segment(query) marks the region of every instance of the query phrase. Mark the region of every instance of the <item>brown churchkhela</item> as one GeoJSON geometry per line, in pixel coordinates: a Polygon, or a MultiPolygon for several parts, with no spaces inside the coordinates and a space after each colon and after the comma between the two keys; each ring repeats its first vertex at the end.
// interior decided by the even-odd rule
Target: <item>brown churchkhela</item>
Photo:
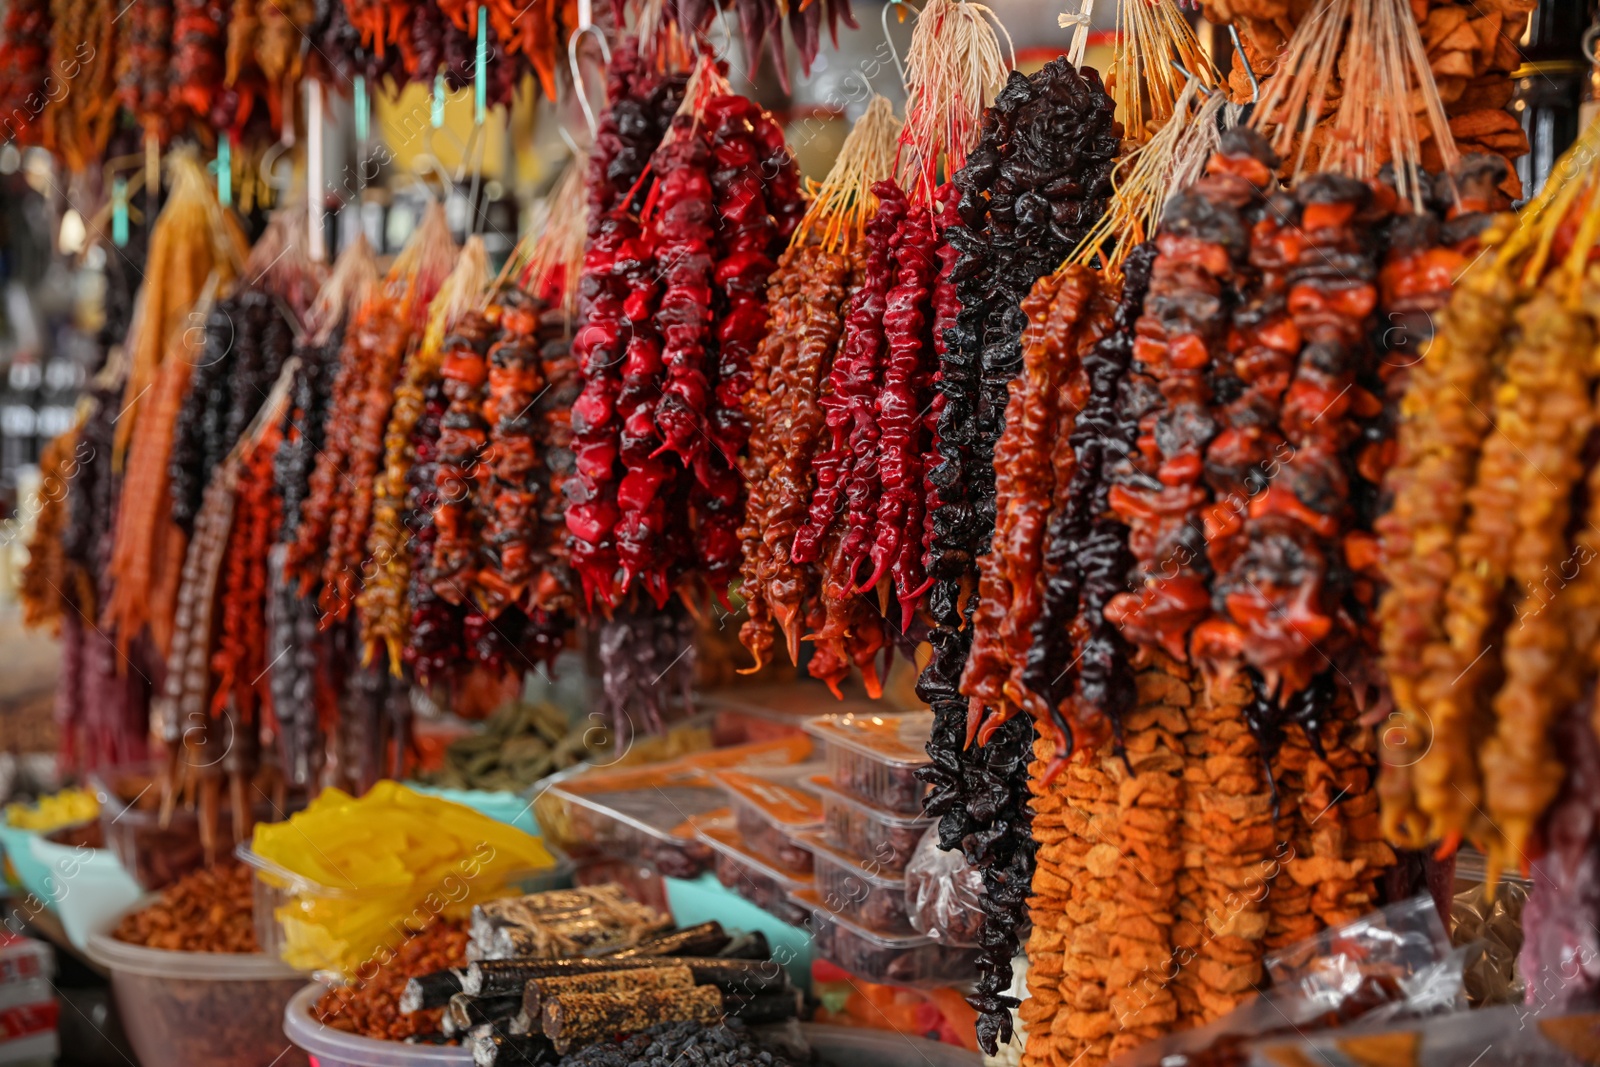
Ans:
{"type": "MultiPolygon", "coordinates": [[[[1076,352],[1085,364],[1129,345],[1126,378],[1111,387],[1114,418],[1097,413],[1098,384],[1070,409],[1115,442],[1100,470],[1110,479],[1100,516],[1122,530],[1135,585],[1111,598],[1104,613],[1132,648],[1136,692],[1085,700],[1086,680],[1053,695],[1069,720],[1037,741],[1032,786],[1038,868],[1033,882],[1026,1063],[1101,1062],[1151,1037],[1218,1018],[1254,994],[1266,954],[1374,908],[1384,872],[1395,862],[1378,820],[1377,737],[1359,714],[1375,696],[1378,483],[1395,457],[1396,402],[1408,386],[1440,392],[1447,364],[1410,368],[1403,346],[1426,340],[1421,314],[1439,307],[1495,205],[1503,164],[1469,159],[1454,179],[1460,201],[1428,195],[1428,211],[1415,215],[1384,185],[1318,174],[1290,192],[1271,192],[1276,161],[1254,133],[1231,131],[1201,181],[1172,200],[1152,249],[1128,257],[1128,296],[1108,337],[1076,352]],[[1380,309],[1407,332],[1374,346],[1380,309]],[[1079,742],[1078,759],[1065,759],[1062,740],[1079,742]]],[[[1431,445],[1423,424],[1400,438],[1396,514],[1384,524],[1421,548],[1421,494],[1461,466],[1485,430],[1474,422],[1431,445]]],[[[1032,442],[1029,381],[1070,276],[1040,285],[1025,303],[1024,378],[1016,383],[997,458],[1032,442]]],[[[1582,437],[1586,407],[1554,413],[1577,389],[1531,376],[1525,394],[1553,406],[1540,434],[1519,443],[1543,455],[1569,488],[1580,474],[1571,435],[1582,437]]],[[[969,685],[975,694],[1005,693],[1007,612],[978,610],[969,685]]],[[[1001,511],[995,548],[1013,558],[983,561],[981,594],[1012,598],[1035,550],[1022,525],[1001,511]]],[[[1084,488],[1084,438],[1065,429],[1079,446],[1055,457],[1053,481],[1027,461],[1001,467],[1000,483],[1018,493],[1084,488]]],[[[1401,554],[1412,575],[1385,614],[1426,635],[1442,584],[1421,585],[1426,561],[1401,554]]],[[[1559,555],[1530,522],[1518,542],[1515,500],[1496,506],[1506,553],[1528,544],[1524,572],[1559,555]]],[[[1555,366],[1535,353],[1556,340],[1585,344],[1538,304],[1522,318],[1530,368],[1555,366]]],[[[1571,694],[1531,676],[1495,699],[1530,721],[1571,694]]],[[[1056,660],[1088,673],[1090,620],[1079,617],[1056,660]]],[[[1466,403],[1443,405],[1440,415],[1461,422],[1466,403]]],[[[1489,358],[1477,341],[1466,374],[1489,358]]],[[[1052,618],[1048,561],[1044,617],[1052,618]]]]}

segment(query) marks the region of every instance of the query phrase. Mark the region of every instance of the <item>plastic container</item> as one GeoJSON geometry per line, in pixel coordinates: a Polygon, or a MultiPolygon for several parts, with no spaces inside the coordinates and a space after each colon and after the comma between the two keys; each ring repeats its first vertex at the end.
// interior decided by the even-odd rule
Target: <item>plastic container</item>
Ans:
{"type": "Polygon", "coordinates": [[[786,923],[799,926],[806,921],[807,911],[790,900],[792,894],[812,890],[815,884],[811,874],[796,875],[776,868],[741,847],[739,835],[731,824],[702,826],[701,838],[714,852],[714,870],[719,881],[727,888],[786,923]]]}
{"type": "Polygon", "coordinates": [[[802,891],[793,895],[793,902],[811,911],[810,921],[815,954],[866,980],[884,984],[933,987],[967,982],[976,978],[977,949],[944,947],[930,937],[915,934],[894,936],[875,933],[837,914],[825,906],[815,892],[802,891]]]}
{"type": "Polygon", "coordinates": [[[86,952],[93,961],[108,969],[119,1016],[136,1056],[144,1067],[190,1064],[212,1067],[257,1067],[271,1061],[275,1067],[307,1067],[306,1057],[283,1040],[282,1023],[285,1004],[304,985],[304,977],[280,962],[262,954],[218,954],[159,950],[117,941],[109,935],[114,923],[87,937],[86,952]]]}
{"type": "Polygon", "coordinates": [[[594,855],[650,864],[664,877],[693,878],[711,866],[712,852],[697,836],[698,824],[731,814],[725,796],[710,775],[717,770],[767,769],[800,765],[814,750],[809,736],[795,735],[774,740],[699,752],[657,764],[609,769],[575,767],[541,781],[535,807],[544,832],[579,862],[594,855]]]}
{"type": "Polygon", "coordinates": [[[319,1067],[472,1067],[474,1060],[471,1048],[403,1043],[364,1037],[323,1025],[312,1016],[311,1009],[326,989],[321,983],[312,983],[299,989],[279,1012],[280,1046],[284,1037],[295,1046],[314,1057],[319,1067]]]}
{"type": "Polygon", "coordinates": [[[808,765],[803,768],[757,773],[738,771],[717,771],[713,776],[726,795],[734,817],[735,826],[746,848],[773,865],[793,873],[809,873],[812,869],[811,849],[799,840],[799,835],[820,828],[823,820],[822,803],[817,794],[800,784],[810,779],[813,767],[808,765]]]}
{"type": "MultiPolygon", "coordinates": [[[[253,887],[253,924],[261,951],[274,959],[282,959],[294,944],[305,944],[319,934],[321,925],[329,916],[360,909],[365,901],[391,901],[392,887],[372,889],[327,886],[285,868],[254,853],[248,846],[240,846],[234,854],[256,871],[253,887]],[[298,922],[306,927],[305,934],[297,938],[291,928],[298,922]]],[[[558,850],[548,849],[557,862],[553,867],[513,873],[491,885],[474,886],[463,873],[455,884],[438,886],[438,897],[454,904],[463,904],[499,894],[501,888],[519,895],[565,887],[571,884],[575,864],[558,850]]],[[[378,951],[382,946],[357,946],[362,954],[378,951]]]]}
{"type": "MultiPolygon", "coordinates": [[[[206,854],[201,844],[199,812],[177,807],[163,827],[160,810],[159,763],[152,761],[103,770],[90,775],[88,782],[100,798],[100,820],[107,843],[142,890],[157,890],[205,864],[206,854]]],[[[224,790],[217,826],[216,855],[225,855],[235,848],[227,798],[224,790]]],[[[269,799],[258,794],[259,800],[251,806],[253,821],[277,821],[303,806],[303,801],[283,811],[276,809],[269,799]]]]}
{"type": "Polygon", "coordinates": [[[694,835],[697,820],[729,814],[721,791],[706,785],[682,784],[588,795],[553,785],[548,794],[564,805],[566,825],[561,838],[564,845],[576,845],[580,853],[598,853],[613,857],[634,857],[649,863],[666,876],[689,878],[704,872],[711,864],[712,851],[694,835]]]}
{"type": "Polygon", "coordinates": [[[807,784],[821,796],[824,816],[824,836],[828,845],[845,854],[863,861],[870,860],[878,864],[884,872],[897,875],[905,870],[926,830],[937,822],[937,818],[903,815],[883,810],[838,789],[828,776],[818,775],[807,778],[807,784]]]}
{"type": "Polygon", "coordinates": [[[906,881],[901,877],[887,875],[881,866],[869,860],[863,863],[830,848],[819,833],[810,836],[806,841],[814,849],[816,893],[824,905],[847,919],[875,932],[887,935],[909,935],[917,932],[911,924],[906,895],[906,881]]]}
{"type": "Polygon", "coordinates": [[[908,816],[921,815],[926,785],[915,777],[917,770],[931,763],[924,750],[931,731],[932,717],[928,712],[882,715],[852,714],[820,716],[808,721],[805,729],[825,745],[828,773],[835,787],[891,813],[908,816]]]}

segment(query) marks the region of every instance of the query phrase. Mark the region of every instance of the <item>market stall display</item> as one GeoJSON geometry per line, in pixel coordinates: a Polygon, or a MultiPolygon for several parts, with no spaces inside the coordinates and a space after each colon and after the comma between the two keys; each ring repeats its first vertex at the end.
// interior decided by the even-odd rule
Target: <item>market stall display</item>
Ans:
{"type": "Polygon", "coordinates": [[[1205,1],[1209,30],[1169,0],[1119,3],[1106,75],[1086,64],[1091,7],[1062,14],[1060,46],[1019,68],[1004,14],[965,0],[928,0],[911,31],[903,121],[869,86],[821,182],[801,181],[804,120],[733,90],[770,55],[786,88],[789,43],[807,74],[821,66],[821,27],[856,26],[845,0],[517,5],[430,0],[208,6],[153,0],[114,26],[81,0],[12,4],[0,29],[0,102],[27,101],[33,57],[61,63],[79,35],[106,47],[83,98],[51,99],[12,132],[59,153],[91,198],[102,161],[119,231],[129,204],[107,145],[144,135],[150,238],[136,307],[67,432],[42,452],[43,497],[23,584],[29,622],[60,628],[70,674],[60,691],[64,759],[106,769],[99,824],[135,876],[169,894],[118,925],[105,952],[265,956],[343,976],[288,1008],[287,1031],[322,1060],[616,1065],[677,1055],[786,1063],[738,1027],[808,1013],[773,952],[796,927],[826,975],[916,990],[932,1027],[1025,1067],[1085,1067],[1169,1050],[1199,1065],[1290,1038],[1260,1021],[1282,1006],[1302,1029],[1400,1022],[1423,1001],[1451,1013],[1514,995],[1562,1011],[1600,986],[1591,969],[1552,991],[1554,962],[1597,950],[1593,556],[1597,212],[1592,130],[1548,189],[1511,215],[1523,126],[1507,105],[1530,3],[1205,1]],[[327,265],[329,197],[262,216],[249,199],[278,172],[324,172],[325,88],[350,89],[362,183],[373,149],[371,96],[415,83],[436,132],[450,93],[472,87],[473,131],[452,174],[423,132],[426,201],[393,260],[357,239],[327,265]],[[1298,970],[1385,925],[1423,884],[1443,892],[1463,842],[1486,852],[1485,886],[1526,867],[1526,904],[1463,906],[1460,930],[1491,930],[1493,954],[1345,971],[1355,995],[1319,1014],[1298,970]],[[562,102],[564,154],[525,233],[496,233],[524,144],[486,184],[487,111],[529,90],[562,102]],[[732,745],[695,689],[810,674],[732,745]],[[398,781],[516,796],[571,865],[522,832],[398,781]],[[691,889],[765,932],[673,923],[691,889]]]}

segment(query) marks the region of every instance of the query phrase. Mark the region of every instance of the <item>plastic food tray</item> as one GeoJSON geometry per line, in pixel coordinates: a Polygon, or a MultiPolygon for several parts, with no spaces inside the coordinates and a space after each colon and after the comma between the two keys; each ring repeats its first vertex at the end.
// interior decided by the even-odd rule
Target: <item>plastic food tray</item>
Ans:
{"type": "Polygon", "coordinates": [[[474,1059],[471,1049],[459,1046],[413,1044],[369,1038],[333,1028],[318,1022],[310,1012],[327,988],[319,982],[300,988],[278,1015],[281,1034],[300,1049],[314,1057],[319,1067],[472,1067],[474,1059]]]}
{"type": "Polygon", "coordinates": [[[694,834],[699,821],[727,814],[725,796],[710,784],[683,783],[591,794],[553,784],[547,795],[562,806],[565,813],[564,832],[560,835],[563,845],[584,853],[645,861],[667,876],[689,878],[702,873],[711,864],[711,852],[694,834]]]}
{"type": "Polygon", "coordinates": [[[807,779],[807,784],[820,795],[824,814],[824,836],[827,844],[840,852],[863,861],[870,860],[878,864],[886,873],[898,875],[904,871],[926,831],[938,821],[932,817],[908,816],[882,810],[838,789],[827,776],[819,775],[807,779]]]}
{"type": "Polygon", "coordinates": [[[828,847],[820,834],[813,834],[806,841],[814,848],[816,892],[823,905],[847,919],[877,933],[888,935],[913,935],[917,933],[910,921],[906,898],[906,883],[903,877],[887,875],[881,866],[870,860],[859,862],[828,847]]]}
{"type": "Polygon", "coordinates": [[[790,925],[801,925],[807,920],[807,911],[790,900],[793,893],[813,890],[815,883],[811,874],[797,875],[778,869],[741,847],[739,835],[731,824],[727,822],[700,827],[701,838],[714,852],[714,869],[719,881],[740,896],[790,925]]]}
{"type": "Polygon", "coordinates": [[[839,915],[825,906],[815,892],[802,891],[793,895],[794,902],[810,910],[814,949],[817,955],[866,980],[885,984],[932,987],[964,983],[976,978],[977,949],[943,947],[932,938],[923,935],[893,936],[874,933],[839,915]]]}
{"type": "MultiPolygon", "coordinates": [[[[276,1067],[306,1067],[306,1057],[285,1043],[282,1032],[283,1008],[304,982],[304,976],[265,954],[204,953],[160,950],[118,941],[110,936],[115,920],[88,936],[85,953],[95,962],[109,969],[118,1013],[138,1061],[144,1064],[204,1064],[208,1067],[258,1067],[283,1050],[276,1067]]],[[[142,907],[156,898],[149,897],[139,902],[142,907]]]]}
{"type": "Polygon", "coordinates": [[[933,725],[931,713],[915,713],[882,715],[843,714],[821,716],[808,721],[805,729],[825,745],[828,773],[835,787],[892,813],[911,816],[921,815],[926,786],[916,778],[916,770],[931,763],[924,750],[933,725]]]}
{"type": "Polygon", "coordinates": [[[719,771],[713,776],[727,797],[740,838],[747,849],[773,865],[794,873],[809,873],[812,869],[811,849],[799,841],[798,835],[822,827],[823,806],[815,791],[804,785],[818,767],[808,764],[796,768],[756,773],[741,771],[719,771]]]}

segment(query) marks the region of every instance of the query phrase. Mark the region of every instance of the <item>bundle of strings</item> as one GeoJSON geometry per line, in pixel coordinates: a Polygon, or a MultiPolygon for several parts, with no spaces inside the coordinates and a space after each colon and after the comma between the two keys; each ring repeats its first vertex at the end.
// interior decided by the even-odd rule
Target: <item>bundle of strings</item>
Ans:
{"type": "Polygon", "coordinates": [[[507,270],[519,270],[518,276],[524,289],[550,304],[560,306],[570,319],[576,312],[577,289],[583,261],[583,249],[588,225],[588,201],[583,188],[583,179],[588,167],[588,152],[576,153],[565,167],[548,196],[541,202],[520,257],[515,254],[507,270]]]}
{"type": "Polygon", "coordinates": [[[1062,266],[1099,264],[1106,270],[1118,273],[1129,252],[1152,237],[1170,199],[1204,173],[1206,162],[1220,143],[1223,130],[1235,124],[1240,109],[1218,91],[1202,92],[1201,83],[1191,78],[1172,103],[1173,111],[1147,142],[1134,148],[1119,161],[1113,173],[1113,197],[1104,213],[1062,266]]]}
{"type": "Polygon", "coordinates": [[[1149,141],[1168,125],[1169,119],[1180,113],[1178,102],[1191,78],[1207,88],[1219,85],[1220,77],[1174,0],[1122,0],[1117,10],[1117,42],[1106,86],[1116,105],[1116,113],[1123,122],[1125,139],[1141,145],[1149,141]]]}
{"type": "Polygon", "coordinates": [[[814,237],[829,253],[849,248],[861,234],[866,222],[877,209],[877,198],[871,193],[871,185],[893,173],[896,137],[902,135],[903,127],[888,99],[875,95],[843,144],[834,165],[821,183],[810,182],[811,202],[792,239],[792,247],[802,247],[814,237]]]}
{"type": "Polygon", "coordinates": [[[315,299],[305,316],[305,327],[311,344],[323,345],[342,327],[348,314],[365,303],[381,280],[378,262],[365,235],[360,235],[337,256],[326,281],[318,291],[315,299]]]}
{"type": "Polygon", "coordinates": [[[1365,180],[1375,178],[1385,162],[1394,164],[1396,192],[1421,212],[1423,205],[1421,144],[1428,136],[1435,137],[1446,172],[1453,172],[1460,160],[1421,38],[1409,7],[1401,0],[1331,0],[1298,26],[1273,77],[1265,85],[1251,124],[1269,137],[1280,158],[1293,159],[1291,181],[1313,172],[1336,172],[1365,180]],[[1337,102],[1330,124],[1321,121],[1336,94],[1337,102]],[[1419,109],[1425,116],[1425,125],[1418,120],[1419,109]]]}
{"type": "Polygon", "coordinates": [[[222,210],[212,186],[193,151],[183,150],[170,155],[167,199],[152,229],[143,280],[134,317],[124,349],[129,364],[122,411],[115,428],[113,454],[115,468],[120,471],[141,407],[150,401],[149,395],[175,332],[181,333],[192,320],[188,318],[209,276],[215,271],[221,284],[229,282],[242,265],[249,243],[233,215],[222,210]]]}
{"type": "Polygon", "coordinates": [[[932,202],[941,177],[947,180],[965,165],[967,154],[978,138],[983,114],[1005,83],[1008,67],[993,26],[999,26],[1015,64],[1015,50],[1008,33],[991,10],[981,4],[951,0],[930,0],[918,17],[906,61],[907,120],[900,136],[902,185],[914,205],[932,202]]]}

